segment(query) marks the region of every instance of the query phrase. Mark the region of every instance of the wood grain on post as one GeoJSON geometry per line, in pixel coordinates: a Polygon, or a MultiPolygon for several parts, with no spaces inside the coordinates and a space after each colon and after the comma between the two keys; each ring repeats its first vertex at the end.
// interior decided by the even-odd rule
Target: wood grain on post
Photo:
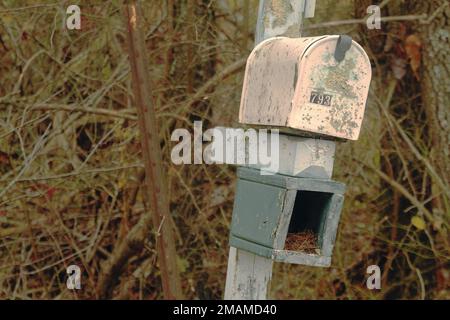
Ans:
{"type": "MultiPolygon", "coordinates": [[[[259,300],[267,298],[270,283],[272,275],[273,260],[231,246],[229,252],[228,266],[225,290],[224,299],[229,300],[240,299],[259,300]]],[[[301,37],[302,16],[309,17],[314,16],[315,0],[260,0],[259,5],[258,16],[255,39],[255,46],[264,40],[275,36],[297,37],[301,37]]],[[[282,166],[291,165],[283,163],[282,166]]],[[[304,152],[308,149],[301,149],[304,152]]]]}
{"type": "MultiPolygon", "coordinates": [[[[273,262],[272,260],[231,246],[229,252],[227,275],[224,298],[226,300],[244,299],[257,300],[267,299],[267,297],[272,274],[273,262]]],[[[289,1],[285,0],[260,0],[259,5],[258,16],[255,39],[255,46],[262,41],[273,36],[287,35],[290,31],[292,36],[296,36],[295,30],[300,30],[300,22],[301,16],[291,6],[289,1]]],[[[303,0],[297,0],[296,2],[299,7],[303,0]]]]}
{"type": "Polygon", "coordinates": [[[180,279],[177,267],[174,233],[172,228],[167,195],[167,189],[162,161],[162,155],[159,142],[158,129],[151,95],[149,78],[147,67],[145,44],[142,32],[142,13],[139,5],[133,0],[126,6],[128,45],[134,95],[134,99],[138,112],[138,122],[141,138],[141,145],[146,175],[147,193],[146,197],[151,211],[153,227],[156,234],[156,246],[164,295],[165,299],[179,299],[183,297],[181,289],[180,279]]]}
{"type": "Polygon", "coordinates": [[[315,4],[316,0],[295,0],[291,1],[287,0],[260,0],[259,5],[258,18],[255,39],[255,45],[266,39],[273,37],[282,36],[294,38],[301,36],[302,21],[304,17],[308,18],[314,16],[315,4]]]}

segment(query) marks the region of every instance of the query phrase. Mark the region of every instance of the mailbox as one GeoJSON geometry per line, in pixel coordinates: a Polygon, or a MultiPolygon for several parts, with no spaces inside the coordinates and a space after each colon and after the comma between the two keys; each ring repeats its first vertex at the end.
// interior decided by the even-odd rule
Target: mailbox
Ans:
{"type": "Polygon", "coordinates": [[[332,253],[342,206],[345,188],[343,184],[331,180],[289,176],[280,174],[260,176],[259,170],[241,167],[238,170],[238,179],[230,235],[230,245],[280,262],[318,266],[330,266],[332,253]]]}
{"type": "Polygon", "coordinates": [[[241,123],[294,129],[315,134],[353,140],[358,138],[363,118],[371,77],[371,65],[367,55],[360,45],[347,36],[328,35],[317,37],[293,38],[279,37],[271,38],[262,42],[254,48],[247,61],[241,100],[239,119],[241,123]]]}

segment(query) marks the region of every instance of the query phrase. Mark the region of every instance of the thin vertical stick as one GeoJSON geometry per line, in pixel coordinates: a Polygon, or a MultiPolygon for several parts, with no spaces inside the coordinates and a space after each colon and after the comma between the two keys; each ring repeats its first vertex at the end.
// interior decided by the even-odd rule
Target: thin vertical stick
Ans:
{"type": "Polygon", "coordinates": [[[248,47],[249,24],[249,22],[250,1],[244,1],[243,6],[243,15],[242,34],[242,45],[241,49],[245,52],[247,51],[248,47]]]}
{"type": "Polygon", "coordinates": [[[170,41],[168,46],[167,47],[166,57],[165,74],[165,81],[169,82],[170,80],[170,72],[173,61],[173,46],[172,46],[174,39],[175,35],[174,24],[174,5],[173,0],[167,0],[166,4],[167,6],[167,39],[170,41]]]}
{"type": "Polygon", "coordinates": [[[157,126],[154,109],[152,103],[152,97],[150,93],[149,78],[147,69],[148,65],[145,58],[145,45],[142,33],[142,13],[139,5],[133,0],[126,8],[128,32],[128,44],[134,94],[134,98],[138,112],[138,122],[141,135],[141,144],[144,162],[148,192],[148,202],[152,215],[153,226],[156,231],[156,244],[164,296],[167,299],[182,298],[181,286],[176,261],[176,253],[174,235],[171,224],[164,173],[157,126]]]}
{"type": "Polygon", "coordinates": [[[187,22],[186,29],[188,45],[186,49],[187,51],[187,93],[191,95],[194,91],[194,81],[195,73],[194,57],[195,29],[195,14],[194,10],[196,5],[194,1],[188,1],[187,6],[187,22]]]}

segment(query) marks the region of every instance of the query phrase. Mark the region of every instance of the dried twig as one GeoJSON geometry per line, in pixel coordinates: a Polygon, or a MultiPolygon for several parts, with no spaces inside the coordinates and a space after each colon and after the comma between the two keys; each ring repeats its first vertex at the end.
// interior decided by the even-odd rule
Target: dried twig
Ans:
{"type": "MultiPolygon", "coordinates": [[[[356,19],[340,20],[321,23],[309,25],[304,27],[304,30],[315,29],[329,27],[333,27],[345,25],[360,24],[367,24],[367,17],[364,18],[356,19]]],[[[412,21],[417,20],[421,22],[427,21],[428,15],[426,14],[421,14],[419,15],[413,15],[395,16],[381,17],[380,20],[382,22],[405,21],[412,21]]]]}
{"type": "Polygon", "coordinates": [[[95,108],[83,106],[66,105],[56,104],[38,104],[40,105],[33,106],[30,110],[53,110],[58,111],[79,112],[88,113],[101,115],[131,120],[135,121],[138,118],[133,114],[135,110],[131,111],[119,111],[107,109],[99,108],[95,108]]]}

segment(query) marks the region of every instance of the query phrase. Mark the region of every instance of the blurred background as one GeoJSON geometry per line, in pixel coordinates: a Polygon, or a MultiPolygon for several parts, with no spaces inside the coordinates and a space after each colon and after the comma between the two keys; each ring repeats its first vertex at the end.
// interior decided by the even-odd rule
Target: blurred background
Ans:
{"type": "MultiPolygon", "coordinates": [[[[0,299],[162,299],[163,295],[154,239],[156,228],[150,224],[145,237],[134,242],[133,252],[121,260],[119,248],[143,216],[148,215],[136,109],[132,99],[131,77],[126,42],[126,22],[123,1],[48,1],[0,0],[0,299]],[[81,30],[65,29],[66,9],[72,3],[81,7],[81,30]],[[82,290],[68,290],[66,268],[73,264],[80,266],[82,273],[82,290]],[[112,267],[111,262],[120,260],[120,267],[112,267]]],[[[450,93],[450,5],[446,0],[415,1],[317,0],[315,17],[305,21],[303,36],[346,33],[363,46],[372,61],[373,75],[361,136],[358,141],[338,142],[333,179],[348,185],[331,268],[326,269],[276,263],[269,297],[276,299],[450,299],[449,241],[450,191],[449,185],[450,93]],[[379,29],[369,30],[365,24],[366,10],[371,3],[380,5],[382,17],[388,18],[379,29]],[[382,269],[382,290],[368,290],[366,268],[374,263],[382,269]]],[[[176,128],[192,129],[193,121],[202,119],[204,127],[226,126],[237,127],[240,96],[246,58],[254,45],[258,0],[152,0],[142,1],[146,50],[151,84],[149,88],[156,113],[167,180],[177,262],[183,294],[187,299],[221,299],[224,291],[228,252],[228,238],[235,188],[235,167],[222,165],[175,165],[170,161],[171,133],[176,128]]]]}

